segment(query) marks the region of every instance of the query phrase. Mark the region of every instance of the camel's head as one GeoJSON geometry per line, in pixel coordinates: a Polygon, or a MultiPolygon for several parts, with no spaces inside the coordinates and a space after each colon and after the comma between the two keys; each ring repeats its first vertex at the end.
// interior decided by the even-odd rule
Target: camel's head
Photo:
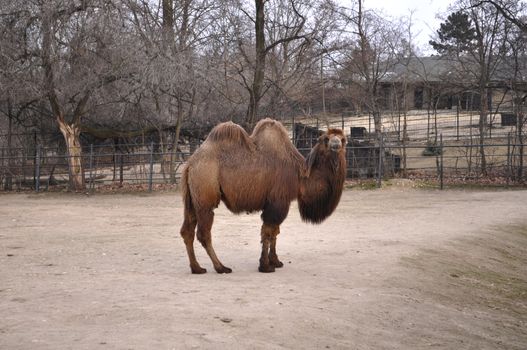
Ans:
{"type": "Polygon", "coordinates": [[[342,152],[345,148],[346,142],[346,138],[342,130],[338,129],[329,129],[327,132],[320,136],[319,140],[319,144],[328,151],[338,153],[342,152]]]}
{"type": "Polygon", "coordinates": [[[329,129],[328,131],[320,136],[317,143],[313,148],[307,158],[307,176],[309,177],[313,167],[325,164],[331,165],[331,170],[336,171],[340,169],[345,168],[346,138],[342,130],[338,129],[329,129]]]}

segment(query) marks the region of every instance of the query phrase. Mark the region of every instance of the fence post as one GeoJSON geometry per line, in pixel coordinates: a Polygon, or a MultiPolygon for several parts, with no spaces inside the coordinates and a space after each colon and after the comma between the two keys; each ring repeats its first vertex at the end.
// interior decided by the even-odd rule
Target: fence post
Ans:
{"type": "Polygon", "coordinates": [[[295,145],[296,147],[296,132],[295,121],[295,117],[293,114],[292,119],[292,140],[294,141],[292,141],[295,145]]]}
{"type": "Polygon", "coordinates": [[[378,169],[377,188],[381,188],[382,183],[383,169],[383,158],[384,148],[383,141],[384,143],[382,131],[380,134],[379,145],[379,152],[378,169]]]}
{"type": "Polygon", "coordinates": [[[93,169],[93,144],[90,144],[90,154],[89,163],[90,173],[89,171],[90,177],[90,182],[89,189],[92,190],[93,190],[94,186],[93,169]]]}
{"type": "Polygon", "coordinates": [[[39,143],[37,146],[35,158],[35,191],[38,192],[39,192],[40,188],[40,162],[41,154],[40,156],[41,151],[41,147],[39,143]]]}
{"type": "Polygon", "coordinates": [[[460,119],[459,121],[460,115],[460,104],[459,95],[458,98],[458,102],[456,108],[456,140],[459,141],[459,129],[460,119]]]}
{"type": "Polygon", "coordinates": [[[508,135],[507,148],[507,163],[506,168],[507,166],[506,173],[506,184],[508,188],[510,184],[511,172],[511,152],[510,154],[511,148],[511,134],[509,131],[508,135]]]}
{"type": "Polygon", "coordinates": [[[124,178],[124,153],[121,144],[119,144],[119,186],[121,187],[123,186],[124,178]]]}
{"type": "Polygon", "coordinates": [[[152,140],[150,150],[150,167],[148,183],[148,191],[152,193],[153,176],[154,158],[154,154],[153,150],[154,146],[154,142],[152,140]]]}
{"type": "Polygon", "coordinates": [[[444,151],[443,146],[443,137],[441,133],[440,135],[440,189],[443,190],[444,186],[443,177],[444,179],[444,159],[443,155],[444,151]]]}

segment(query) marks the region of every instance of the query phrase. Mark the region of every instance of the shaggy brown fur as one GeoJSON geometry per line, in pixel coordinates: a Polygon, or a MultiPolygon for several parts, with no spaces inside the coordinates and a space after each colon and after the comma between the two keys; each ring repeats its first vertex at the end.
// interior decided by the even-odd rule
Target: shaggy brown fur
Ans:
{"type": "Polygon", "coordinates": [[[320,223],[334,211],[340,199],[346,172],[345,149],[345,137],[341,130],[331,129],[320,137],[317,144],[305,160],[292,144],[286,131],[282,124],[270,119],[264,119],[257,124],[250,137],[240,126],[230,122],[220,124],[214,128],[199,149],[190,157],[183,172],[182,185],[185,212],[181,233],[187,249],[192,273],[206,273],[196,260],[193,244],[195,234],[212,260],[215,270],[219,273],[230,273],[231,269],[224,266],[217,257],[211,244],[211,229],[214,215],[213,211],[222,200],[229,210],[235,213],[262,211],[263,224],[261,229],[262,243],[259,272],[272,272],[277,267],[283,267],[276,254],[276,236],[280,233],[279,226],[287,217],[291,201],[298,199],[300,214],[305,222],[320,223]]]}

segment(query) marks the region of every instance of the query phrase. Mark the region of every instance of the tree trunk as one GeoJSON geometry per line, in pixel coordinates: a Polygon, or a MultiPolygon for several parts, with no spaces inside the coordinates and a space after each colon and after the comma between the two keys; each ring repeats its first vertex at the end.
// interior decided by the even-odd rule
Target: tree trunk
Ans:
{"type": "Polygon", "coordinates": [[[373,108],[373,112],[374,124],[375,132],[378,138],[381,135],[382,131],[382,122],[381,113],[377,106],[374,106],[373,108]]]}
{"type": "Polygon", "coordinates": [[[325,89],[324,70],[324,57],[325,56],[321,55],[320,60],[320,78],[322,90],[322,108],[323,118],[326,119],[326,108],[325,93],[325,89]]]}
{"type": "Polygon", "coordinates": [[[488,100],[487,89],[483,87],[480,90],[480,107],[479,130],[480,155],[481,159],[481,174],[485,177],[487,174],[487,167],[484,142],[485,140],[485,135],[487,127],[488,109],[488,100]]]}
{"type": "Polygon", "coordinates": [[[519,145],[519,162],[517,174],[518,181],[522,181],[523,176],[524,156],[524,152],[523,131],[522,133],[524,123],[525,121],[525,117],[520,106],[519,110],[520,109],[516,115],[517,121],[517,138],[519,145]]]}
{"type": "Polygon", "coordinates": [[[172,148],[171,152],[170,167],[170,184],[176,184],[177,181],[176,176],[176,164],[178,160],[178,144],[180,136],[183,117],[183,113],[182,101],[179,101],[177,111],[177,117],[174,135],[172,148]]]}
{"type": "Polygon", "coordinates": [[[256,57],[255,61],[253,82],[250,91],[250,98],[246,118],[247,127],[252,128],[257,120],[257,114],[262,92],[264,79],[265,63],[266,54],[264,30],[264,8],[265,0],[255,0],[256,11],[255,30],[256,41],[255,45],[256,49],[256,57]]]}
{"type": "Polygon", "coordinates": [[[367,36],[364,29],[363,16],[363,0],[358,0],[357,27],[357,33],[359,37],[360,57],[360,69],[365,81],[367,100],[369,109],[373,116],[376,135],[379,139],[382,132],[382,122],[381,113],[378,102],[378,83],[373,62],[375,59],[375,55],[372,50],[367,36]]]}
{"type": "Polygon", "coordinates": [[[174,43],[175,36],[174,29],[174,8],[172,0],[162,0],[162,18],[163,22],[162,23],[163,37],[162,44],[164,49],[166,50],[173,47],[174,43]]]}
{"type": "Polygon", "coordinates": [[[12,120],[13,118],[11,101],[12,100],[8,99],[8,123],[7,146],[7,169],[5,181],[4,186],[4,191],[12,191],[12,177],[13,159],[14,155],[12,151],[12,120]]]}
{"type": "Polygon", "coordinates": [[[84,173],[82,165],[82,149],[80,141],[80,127],[75,124],[69,125],[61,119],[57,118],[60,130],[64,137],[67,148],[67,154],[69,173],[69,180],[70,190],[73,190],[77,192],[85,190],[85,182],[84,173]]]}

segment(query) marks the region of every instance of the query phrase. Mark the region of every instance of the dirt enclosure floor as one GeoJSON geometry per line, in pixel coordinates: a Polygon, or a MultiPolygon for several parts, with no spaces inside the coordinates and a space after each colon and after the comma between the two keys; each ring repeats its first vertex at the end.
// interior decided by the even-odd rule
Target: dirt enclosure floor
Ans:
{"type": "Polygon", "coordinates": [[[285,266],[274,273],[258,273],[260,219],[258,215],[233,216],[222,206],[216,211],[213,239],[218,257],[234,271],[229,275],[217,275],[203,249],[196,244],[198,259],[208,274],[191,276],[184,245],[178,233],[182,215],[180,194],[125,195],[0,194],[0,349],[430,349],[527,349],[527,191],[438,191],[393,187],[385,190],[346,191],[335,214],[320,226],[301,223],[295,202],[278,238],[278,253],[285,266]]]}

